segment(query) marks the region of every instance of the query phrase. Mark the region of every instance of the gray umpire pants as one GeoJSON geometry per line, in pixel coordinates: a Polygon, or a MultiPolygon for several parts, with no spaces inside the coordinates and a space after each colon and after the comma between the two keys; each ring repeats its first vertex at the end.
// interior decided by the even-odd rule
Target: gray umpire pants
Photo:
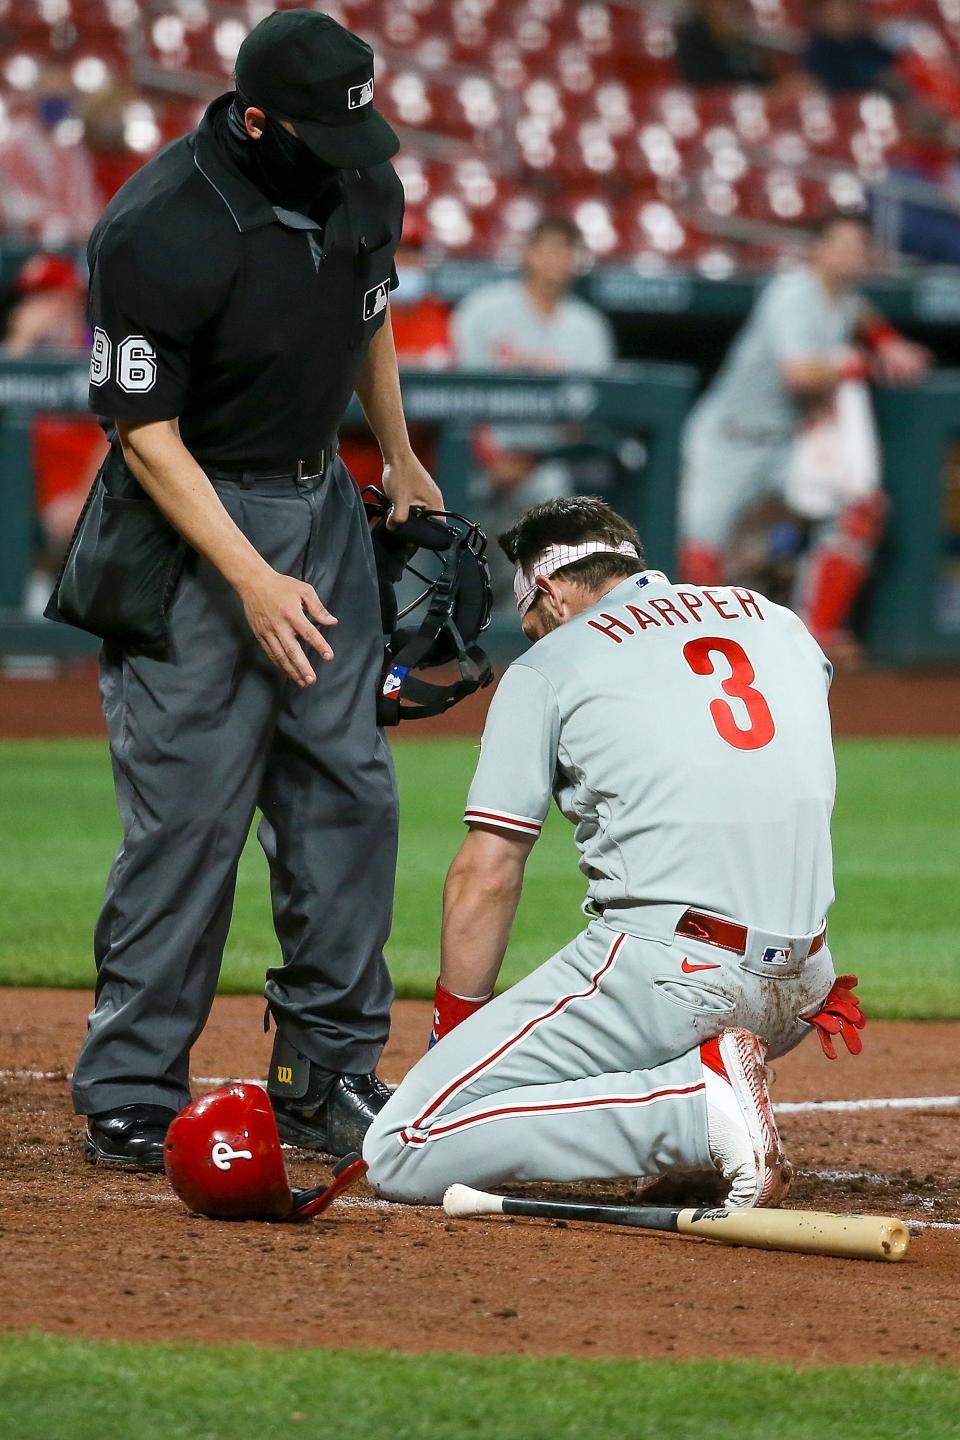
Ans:
{"type": "Polygon", "coordinates": [[[171,650],[163,662],[106,645],[101,660],[101,691],[123,832],[95,933],[96,1001],[73,1081],[74,1108],[86,1115],[136,1101],[180,1108],[189,1101],[189,1055],[212,1006],[232,912],[238,863],[256,808],[264,815],[259,837],[269,860],[274,923],[283,963],[267,970],[266,999],[278,1028],[309,1058],[329,1070],[363,1072],[374,1070],[388,1033],[392,989],[382,952],[391,926],[396,863],[397,799],[390,749],[376,724],[375,703],[383,650],[374,558],[360,494],[339,458],[322,475],[297,482],[213,483],[236,524],[277,571],[308,580],[340,623],[327,632],[336,655],[327,665],[313,655],[318,683],[302,691],[277,672],[248,629],[239,598],[213,567],[191,551],[170,608],[171,650]]]}
{"type": "Polygon", "coordinates": [[[416,1203],[439,1203],[448,1185],[458,1182],[480,1187],[516,1181],[574,1181],[662,1175],[712,1169],[699,1045],[732,1025],[742,1025],[765,1038],[772,1058],[795,1046],[810,1030],[799,1017],[818,1010],[834,979],[829,948],[777,975],[767,975],[757,957],[776,938],[753,931],[750,952],[742,957],[695,940],[659,940],[624,934],[597,920],[542,966],[461,1024],[426,1054],[408,1074],[368,1130],[363,1147],[370,1182],[385,1198],[416,1203]]]}

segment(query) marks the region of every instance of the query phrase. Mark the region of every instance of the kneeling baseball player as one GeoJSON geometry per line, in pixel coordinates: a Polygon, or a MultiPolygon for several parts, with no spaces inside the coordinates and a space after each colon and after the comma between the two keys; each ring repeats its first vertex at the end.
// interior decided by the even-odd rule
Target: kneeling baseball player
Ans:
{"type": "Polygon", "coordinates": [[[832,667],[796,615],[745,589],[675,585],[645,565],[639,536],[627,522],[599,500],[553,500],[528,511],[500,543],[516,567],[516,597],[524,632],[534,645],[507,669],[491,706],[465,815],[469,831],[445,885],[441,965],[433,1044],[373,1122],[363,1146],[371,1181],[383,1196],[411,1202],[439,1202],[449,1184],[638,1177],[647,1187],[663,1176],[693,1184],[724,1181],[730,1207],[777,1205],[791,1179],[771,1108],[764,1059],[785,1053],[814,1028],[829,1056],[837,1033],[856,1054],[864,1021],[850,976],[835,980],[824,920],[833,896],[830,827],[835,775],[827,697],[832,667]],[[491,1001],[521,893],[525,865],[553,798],[573,825],[587,888],[584,931],[526,979],[491,1001]]]}

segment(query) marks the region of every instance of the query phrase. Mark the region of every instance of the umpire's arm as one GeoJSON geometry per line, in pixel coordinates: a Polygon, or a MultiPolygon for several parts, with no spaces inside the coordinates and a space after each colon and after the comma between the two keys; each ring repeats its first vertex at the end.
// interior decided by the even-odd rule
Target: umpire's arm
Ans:
{"type": "Polygon", "coordinates": [[[412,450],[404,416],[391,314],[389,308],[385,320],[373,337],[356,382],[355,389],[367,419],[380,447],[384,462],[382,486],[393,506],[388,523],[392,526],[405,522],[412,505],[435,511],[443,508],[443,497],[438,487],[412,450]]]}

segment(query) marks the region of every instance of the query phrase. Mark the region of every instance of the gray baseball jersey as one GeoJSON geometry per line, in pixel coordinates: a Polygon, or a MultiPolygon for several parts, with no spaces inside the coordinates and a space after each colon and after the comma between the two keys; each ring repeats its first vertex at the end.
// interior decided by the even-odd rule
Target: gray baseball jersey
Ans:
{"type": "Polygon", "coordinates": [[[579,1180],[709,1170],[713,1164],[699,1044],[735,1024],[761,1035],[774,1057],[802,1040],[833,981],[832,957],[820,934],[832,893],[829,822],[835,788],[827,699],[831,667],[795,615],[744,589],[673,586],[657,571],[625,579],[594,606],[540,641],[507,670],[492,704],[466,812],[468,822],[536,836],[553,797],[574,825],[591,908],[602,907],[582,933],[539,968],[444,1037],[409,1073],[368,1131],[363,1147],[371,1182],[391,1199],[436,1202],[455,1180],[481,1186],[516,1180],[579,1180]],[[676,931],[687,906],[728,917],[747,927],[743,953],[676,931]]]}
{"type": "Polygon", "coordinates": [[[725,541],[740,511],[764,492],[781,493],[799,416],[797,405],[783,378],[783,366],[791,360],[825,358],[851,342],[864,312],[864,302],[855,292],[831,297],[812,268],[800,268],[777,277],[765,287],[719,372],[690,417],[685,440],[684,472],[681,494],[681,530],[686,539],[718,546],[725,541]]]}
{"type": "Polygon", "coordinates": [[[505,280],[481,287],[460,303],[452,318],[452,332],[459,364],[475,368],[555,370],[604,370],[615,357],[612,329],[602,312],[572,294],[562,298],[549,316],[533,305],[521,280],[505,280]]]}
{"type": "Polygon", "coordinates": [[[817,928],[833,898],[830,829],[835,777],[827,698],[831,666],[796,615],[744,589],[676,587],[658,572],[648,571],[617,586],[600,603],[538,642],[507,670],[491,705],[465,819],[537,835],[553,798],[574,826],[581,868],[588,880],[588,900],[603,908],[607,921],[637,935],[662,934],[663,907],[695,906],[776,932],[801,933],[817,928]]]}
{"type": "MultiPolygon", "coordinates": [[[[574,371],[602,372],[608,369],[616,355],[611,325],[600,311],[574,295],[564,296],[549,316],[533,305],[521,280],[505,280],[481,287],[459,304],[451,320],[451,331],[458,365],[469,368],[561,372],[574,371]]],[[[521,450],[546,451],[563,442],[562,426],[509,424],[495,427],[501,443],[521,450]]]]}

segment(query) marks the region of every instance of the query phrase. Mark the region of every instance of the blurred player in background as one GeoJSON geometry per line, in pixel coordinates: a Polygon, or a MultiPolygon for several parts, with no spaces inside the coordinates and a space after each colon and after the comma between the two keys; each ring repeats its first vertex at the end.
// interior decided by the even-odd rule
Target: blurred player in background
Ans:
{"type": "Polygon", "coordinates": [[[402,238],[396,256],[399,287],[390,299],[395,341],[399,361],[405,366],[441,369],[450,365],[453,356],[450,332],[451,305],[436,292],[432,278],[426,230],[422,221],[412,215],[405,217],[402,238]]]}
{"type": "Polygon", "coordinates": [[[852,488],[842,463],[832,494],[808,504],[807,455],[799,495],[796,451],[806,425],[828,418],[844,422],[843,441],[858,455],[868,456],[876,441],[863,390],[846,384],[872,378],[887,384],[916,384],[929,368],[929,352],[902,337],[855,289],[868,269],[871,233],[865,216],[836,211],[822,219],[806,265],[773,279],[762,293],[721,370],[692,413],[687,427],[680,499],[681,573],[685,579],[703,585],[744,579],[731,564],[730,547],[738,523],[752,506],[778,496],[800,514],[816,517],[798,605],[809,628],[835,659],[856,650],[846,631],[847,620],[867,576],[883,524],[885,501],[879,486],[879,467],[864,460],[862,480],[852,488]]]}
{"type": "MultiPolygon", "coordinates": [[[[472,292],[453,313],[452,332],[456,361],[462,368],[535,372],[606,372],[617,355],[610,321],[597,309],[570,292],[578,271],[582,239],[576,224],[562,217],[546,216],[534,226],[527,241],[520,277],[485,285],[472,292]]],[[[550,453],[562,449],[569,437],[567,428],[549,424],[485,426],[474,434],[474,449],[480,472],[477,482],[478,519],[489,534],[506,529],[526,507],[572,492],[573,482],[568,466],[550,453]]],[[[502,555],[489,554],[495,602],[512,604],[513,569],[502,555]]]]}

